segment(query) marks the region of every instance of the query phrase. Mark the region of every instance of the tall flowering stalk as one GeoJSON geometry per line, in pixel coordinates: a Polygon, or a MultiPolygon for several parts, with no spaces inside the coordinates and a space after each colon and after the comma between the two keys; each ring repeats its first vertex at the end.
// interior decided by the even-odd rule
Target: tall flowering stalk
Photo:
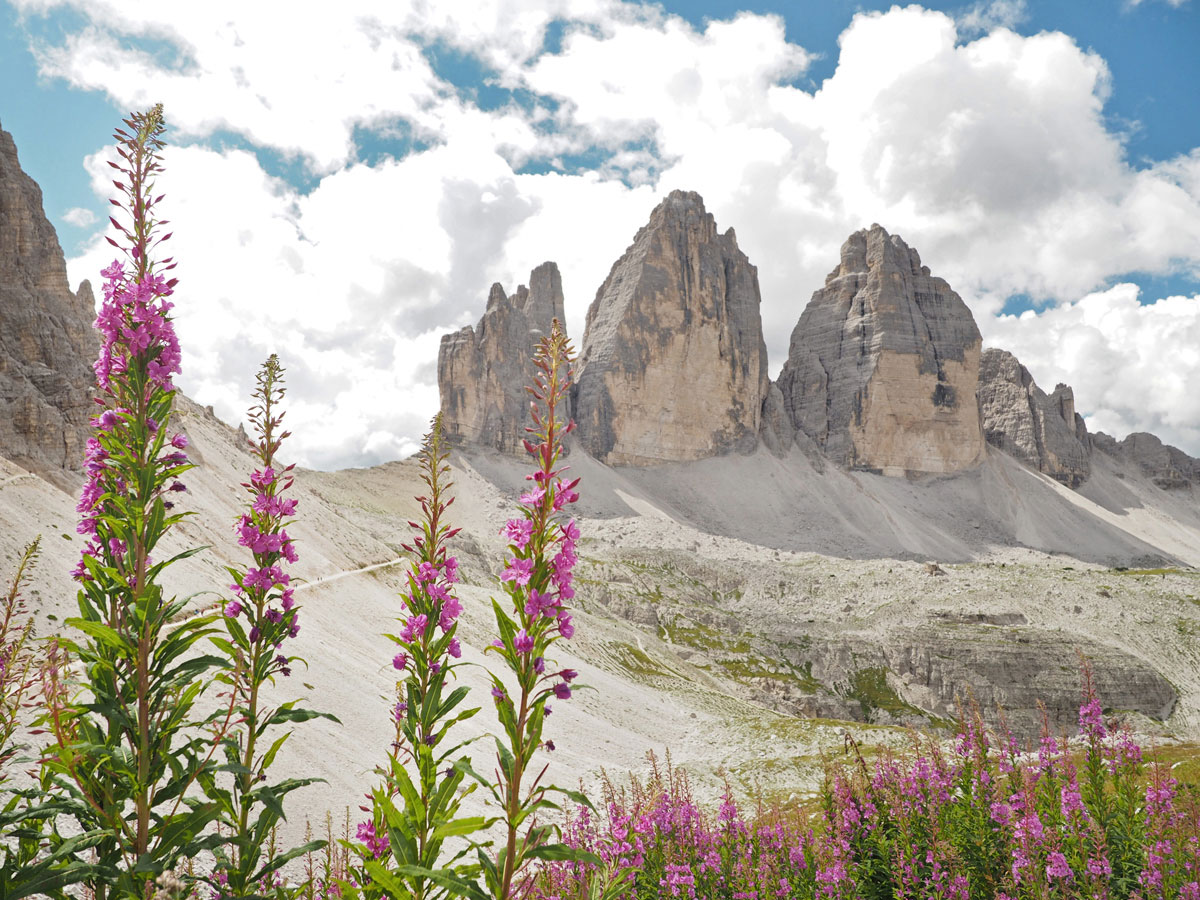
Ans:
{"type": "Polygon", "coordinates": [[[33,624],[22,595],[22,587],[33,567],[40,547],[40,536],[26,546],[20,558],[8,593],[0,599],[0,789],[6,785],[10,777],[9,768],[19,750],[13,739],[20,725],[20,714],[37,682],[37,660],[33,645],[33,624]]]}
{"type": "Polygon", "coordinates": [[[520,517],[508,521],[503,532],[509,540],[509,555],[501,579],[512,605],[511,612],[492,600],[500,638],[488,649],[502,658],[515,685],[511,694],[505,680],[492,671],[492,693],[505,740],[497,738],[496,785],[490,787],[502,813],[506,838],[494,857],[481,851],[479,856],[489,892],[498,900],[507,900],[524,889],[526,865],[532,860],[560,858],[571,849],[552,842],[556,826],[537,821],[538,812],[556,807],[546,796],[553,790],[587,801],[580,795],[542,784],[545,767],[534,773],[534,760],[539,749],[554,750],[553,741],[542,741],[545,718],[551,711],[550,699],[568,700],[577,673],[570,669],[556,669],[546,660],[549,649],[560,639],[570,639],[575,630],[567,604],[573,597],[572,570],[577,560],[575,549],[580,533],[574,520],[565,521],[561,511],[578,499],[577,479],[565,482],[560,461],[563,439],[575,426],[562,418],[572,378],[573,349],[556,319],[549,335],[541,340],[535,355],[536,377],[530,391],[532,424],[527,430],[535,440],[525,440],[525,449],[536,459],[537,470],[526,478],[533,483],[520,498],[520,517]]]}
{"type": "Polygon", "coordinates": [[[391,665],[405,677],[397,685],[397,701],[392,712],[397,734],[382,787],[372,793],[371,818],[358,826],[359,878],[363,897],[410,897],[419,900],[450,895],[480,896],[470,877],[471,867],[459,863],[471,847],[466,844],[448,860],[444,849],[447,838],[464,837],[487,826],[484,817],[458,817],[461,804],[475,786],[461,787],[470,762],[464,757],[454,758],[465,744],[447,740],[452,726],[477,714],[479,708],[460,709],[469,691],[464,685],[448,689],[462,651],[456,633],[462,605],[453,592],[458,579],[457,559],[447,553],[447,542],[459,531],[446,523],[445,512],[453,502],[439,415],[434,420],[418,457],[427,494],[417,498],[423,512],[419,522],[409,523],[418,533],[404,549],[414,555],[402,600],[405,610],[399,635],[388,635],[398,648],[391,665]]]}
{"type": "Polygon", "coordinates": [[[73,856],[89,845],[94,835],[78,835],[64,841],[51,826],[55,816],[68,810],[61,797],[45,796],[37,787],[18,787],[10,780],[23,748],[16,740],[27,708],[35,704],[40,680],[51,663],[50,652],[34,643],[33,622],[21,593],[38,556],[40,536],[23,549],[8,593],[0,597],[0,896],[11,900],[59,890],[66,885],[79,882],[91,872],[90,867],[73,856]]]}
{"type": "Polygon", "coordinates": [[[231,666],[217,677],[228,687],[237,722],[224,739],[225,769],[232,774],[233,788],[220,787],[210,774],[206,776],[205,790],[221,804],[221,824],[230,842],[218,850],[218,865],[213,877],[219,896],[237,898],[252,894],[289,860],[324,845],[317,840],[283,853],[266,853],[273,829],[284,816],[283,799],[291,792],[320,778],[288,779],[272,785],[265,775],[291,731],[268,740],[268,733],[288,723],[307,720],[321,714],[297,708],[295,700],[264,707],[262,690],[278,676],[288,677],[297,658],[282,653],[284,642],[299,632],[299,614],[290,577],[283,567],[299,559],[286,528],[295,512],[298,500],[283,496],[293,484],[291,464],[280,469],[275,456],[289,433],[281,428],[284,415],[278,408],[285,394],[283,370],[275,353],[260,368],[250,420],[257,440],[252,446],[259,465],[243,485],[252,499],[234,526],[240,544],[252,553],[253,566],[229,569],[234,597],[222,610],[227,636],[210,639],[227,657],[231,666]]]}
{"type": "Polygon", "coordinates": [[[213,617],[199,616],[173,626],[187,600],[165,598],[159,579],[168,565],[197,551],[190,550],[163,561],[152,558],[162,538],[187,514],[174,511],[174,498],[187,489],[178,479],[188,468],[185,436],[170,429],[181,355],[170,316],[175,279],[163,278],[175,263],[153,258],[164,236],[153,183],[161,171],[162,107],[132,115],[117,132],[120,180],[114,182],[124,199],[112,201],[128,218],[111,220],[123,240],[108,239],[126,256],[104,270],[103,304],[95,323],[102,345],[95,366],[99,408],[86,451],[86,481],[78,507],[82,519],[77,529],[88,541],[74,574],[79,583],[79,616],[65,622],[83,635],[63,647],[83,665],[84,683],[76,690],[57,668],[50,688],[45,719],[56,740],[46,763],[61,785],[86,807],[80,825],[106,833],[95,849],[99,874],[93,896],[150,897],[158,874],[213,844],[217,838],[202,833],[217,814],[217,805],[184,798],[199,775],[212,764],[210,747],[192,710],[219,658],[192,653],[193,644],[210,632],[213,617]]]}

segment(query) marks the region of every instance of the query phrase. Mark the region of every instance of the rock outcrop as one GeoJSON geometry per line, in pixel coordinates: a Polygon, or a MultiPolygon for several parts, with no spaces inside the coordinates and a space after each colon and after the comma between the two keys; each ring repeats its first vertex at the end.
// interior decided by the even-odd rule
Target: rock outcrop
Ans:
{"type": "Polygon", "coordinates": [[[575,412],[581,442],[594,457],[613,465],[648,465],[662,462],[695,460],[734,451],[750,452],[756,445],[762,405],[768,386],[766,349],[762,334],[757,271],[737,245],[733,228],[721,234],[698,193],[673,191],[654,211],[623,256],[615,263],[589,308],[575,391],[575,412]]]}
{"type": "Polygon", "coordinates": [[[1050,396],[1037,386],[1029,372],[1010,352],[989,348],[982,354],[978,392],[985,437],[988,442],[1029,466],[1073,488],[1077,488],[1090,474],[1090,439],[1082,418],[1075,410],[1072,388],[1064,384],[1058,384],[1050,396]]]}
{"type": "Polygon", "coordinates": [[[1099,432],[1092,436],[1093,445],[1096,449],[1135,465],[1159,487],[1169,490],[1183,490],[1200,483],[1200,460],[1191,457],[1174,446],[1167,445],[1154,435],[1142,432],[1132,433],[1119,442],[1105,432],[1099,432]]]}
{"type": "Polygon", "coordinates": [[[92,291],[86,280],[74,294],[68,284],[64,255],[53,228],[43,211],[41,189],[21,168],[12,135],[0,129],[0,454],[66,488],[78,479],[67,473],[81,470],[87,437],[94,375],[91,366],[99,348],[91,324],[95,316],[92,291]]]}
{"type": "Polygon", "coordinates": [[[787,415],[795,428],[811,437],[834,462],[844,467],[880,471],[885,474],[948,473],[971,468],[983,459],[986,449],[976,398],[982,338],[967,306],[943,279],[931,276],[916,251],[878,225],[851,235],[841,248],[841,261],[810,301],[793,332],[788,357],[778,381],[787,415]]]}
{"type": "Polygon", "coordinates": [[[532,373],[532,359],[537,340],[549,333],[555,317],[565,328],[563,289],[557,264],[547,261],[532,271],[528,288],[522,285],[509,297],[498,282],[492,286],[483,317],[474,328],[469,326],[442,337],[438,357],[438,377],[444,433],[451,444],[488,446],[507,453],[523,453],[524,429],[529,423],[529,397],[525,390],[532,373]]]}

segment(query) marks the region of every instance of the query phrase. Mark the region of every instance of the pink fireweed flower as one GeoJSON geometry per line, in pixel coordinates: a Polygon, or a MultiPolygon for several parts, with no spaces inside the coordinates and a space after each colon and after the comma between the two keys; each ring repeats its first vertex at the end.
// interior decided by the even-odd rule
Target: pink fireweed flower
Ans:
{"type": "Polygon", "coordinates": [[[392,661],[392,664],[395,669],[399,671],[403,671],[407,668],[409,660],[408,654],[402,652],[395,655],[392,661]]]}
{"type": "Polygon", "coordinates": [[[530,508],[538,506],[542,501],[546,493],[544,487],[535,487],[520,496],[519,504],[530,508]]]}
{"type": "Polygon", "coordinates": [[[443,632],[448,632],[462,611],[462,606],[460,601],[456,597],[448,596],[442,603],[439,620],[439,626],[443,632]]]}
{"type": "Polygon", "coordinates": [[[532,574],[535,560],[515,558],[510,561],[508,566],[501,576],[501,581],[511,581],[522,587],[528,585],[532,574]]]}
{"type": "Polygon", "coordinates": [[[529,635],[525,629],[521,629],[514,638],[514,648],[518,654],[528,654],[533,650],[534,644],[534,639],[529,635]]]}
{"type": "Polygon", "coordinates": [[[424,614],[414,616],[410,616],[406,621],[405,626],[400,635],[401,639],[407,643],[411,643],[419,639],[424,635],[428,622],[427,616],[424,614]]]}
{"type": "Polygon", "coordinates": [[[1057,851],[1052,851],[1049,855],[1046,870],[1047,878],[1068,879],[1072,878],[1072,871],[1063,854],[1057,851]]]}
{"type": "Polygon", "coordinates": [[[564,639],[571,639],[575,631],[571,616],[564,612],[559,614],[558,623],[559,632],[564,639]]]}
{"type": "Polygon", "coordinates": [[[576,502],[579,498],[579,494],[572,489],[579,482],[576,480],[567,485],[561,479],[557,482],[553,506],[555,512],[560,511],[566,504],[576,502]]]}
{"type": "Polygon", "coordinates": [[[250,477],[250,482],[253,487],[263,491],[276,481],[276,473],[272,467],[268,467],[263,470],[255,470],[250,477]]]}
{"type": "Polygon", "coordinates": [[[510,519],[500,533],[508,539],[510,544],[514,545],[521,551],[525,550],[531,538],[533,523],[530,519],[510,519]]]}
{"type": "Polygon", "coordinates": [[[556,618],[559,607],[559,599],[549,594],[544,594],[535,589],[531,589],[524,610],[526,615],[532,618],[542,615],[546,618],[556,618]]]}
{"type": "Polygon", "coordinates": [[[1102,708],[1099,699],[1092,695],[1080,708],[1079,713],[1079,730],[1093,739],[1101,740],[1106,737],[1107,733],[1104,723],[1102,708]]]}
{"type": "Polygon", "coordinates": [[[562,528],[564,546],[573,546],[579,540],[581,533],[574,519],[570,519],[562,528]]]}
{"type": "Polygon", "coordinates": [[[390,845],[387,836],[378,834],[374,822],[362,822],[357,827],[356,838],[362,843],[373,858],[381,858],[389,849],[390,845]]]}

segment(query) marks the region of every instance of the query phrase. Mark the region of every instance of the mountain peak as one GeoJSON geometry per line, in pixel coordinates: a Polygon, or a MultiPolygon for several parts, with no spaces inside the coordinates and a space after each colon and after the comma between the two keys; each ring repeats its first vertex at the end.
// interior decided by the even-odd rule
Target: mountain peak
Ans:
{"type": "Polygon", "coordinates": [[[614,265],[589,308],[575,391],[575,410],[581,442],[596,458],[614,465],[638,465],[699,459],[732,451],[749,451],[756,445],[762,403],[768,386],[766,349],[762,334],[757,271],[738,247],[732,229],[721,235],[698,193],[674,190],[656,207],[623,256],[614,265]]]}
{"type": "Polygon", "coordinates": [[[783,408],[793,424],[841,465],[892,473],[945,473],[970,468],[982,461],[986,446],[975,399],[982,339],[968,307],[944,280],[932,276],[915,249],[877,224],[851,234],[841,247],[839,264],[826,278],[825,286],[814,293],[792,334],[788,358],[778,378],[783,408]]]}
{"type": "Polygon", "coordinates": [[[69,290],[63,251],[43,208],[41,189],[21,168],[12,135],[0,129],[0,446],[8,458],[62,485],[75,479],[64,471],[81,469],[94,379],[91,364],[98,350],[91,324],[95,316],[91,287],[85,282],[75,294],[69,290]]]}

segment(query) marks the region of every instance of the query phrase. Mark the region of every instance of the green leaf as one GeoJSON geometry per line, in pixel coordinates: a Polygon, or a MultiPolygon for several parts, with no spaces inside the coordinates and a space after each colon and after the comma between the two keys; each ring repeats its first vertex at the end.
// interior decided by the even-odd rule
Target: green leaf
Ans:
{"type": "Polygon", "coordinates": [[[377,861],[372,859],[365,862],[365,869],[373,881],[383,887],[393,900],[407,900],[413,896],[404,883],[377,861]]]}
{"type": "Polygon", "coordinates": [[[273,786],[267,785],[263,785],[251,793],[249,796],[254,799],[261,801],[278,819],[286,821],[286,815],[281,802],[273,786]]]}
{"type": "Polygon", "coordinates": [[[64,621],[64,625],[77,628],[103,644],[118,650],[124,650],[128,648],[128,644],[117,631],[100,623],[79,618],[69,618],[64,621]]]}
{"type": "Polygon", "coordinates": [[[598,866],[603,866],[604,862],[600,857],[593,853],[561,844],[544,844],[527,850],[523,854],[528,858],[532,858],[550,861],[569,861],[584,862],[598,866]]]}
{"type": "Polygon", "coordinates": [[[321,718],[329,720],[338,724],[342,724],[336,716],[329,713],[321,712],[305,709],[291,709],[280,707],[269,719],[266,724],[273,725],[283,722],[303,722],[315,718],[321,718]]]}
{"type": "Polygon", "coordinates": [[[481,890],[478,885],[459,875],[443,870],[432,869],[410,865],[399,865],[396,870],[401,874],[425,878],[445,889],[453,896],[464,897],[470,900],[491,900],[488,894],[481,890]]]}
{"type": "Polygon", "coordinates": [[[545,790],[561,794],[572,800],[579,805],[583,806],[594,812],[597,810],[589,799],[580,791],[562,788],[555,785],[550,785],[545,790]]]}
{"type": "Polygon", "coordinates": [[[323,849],[328,843],[324,840],[314,840],[272,857],[253,877],[253,880],[258,881],[280,868],[288,862],[303,855],[323,849]]]}
{"type": "Polygon", "coordinates": [[[482,816],[457,818],[436,828],[433,833],[433,839],[442,840],[449,837],[470,834],[488,827],[496,819],[488,819],[482,816]]]}
{"type": "Polygon", "coordinates": [[[270,768],[278,751],[287,739],[292,735],[290,731],[277,739],[263,757],[261,767],[264,770],[270,768]]]}

